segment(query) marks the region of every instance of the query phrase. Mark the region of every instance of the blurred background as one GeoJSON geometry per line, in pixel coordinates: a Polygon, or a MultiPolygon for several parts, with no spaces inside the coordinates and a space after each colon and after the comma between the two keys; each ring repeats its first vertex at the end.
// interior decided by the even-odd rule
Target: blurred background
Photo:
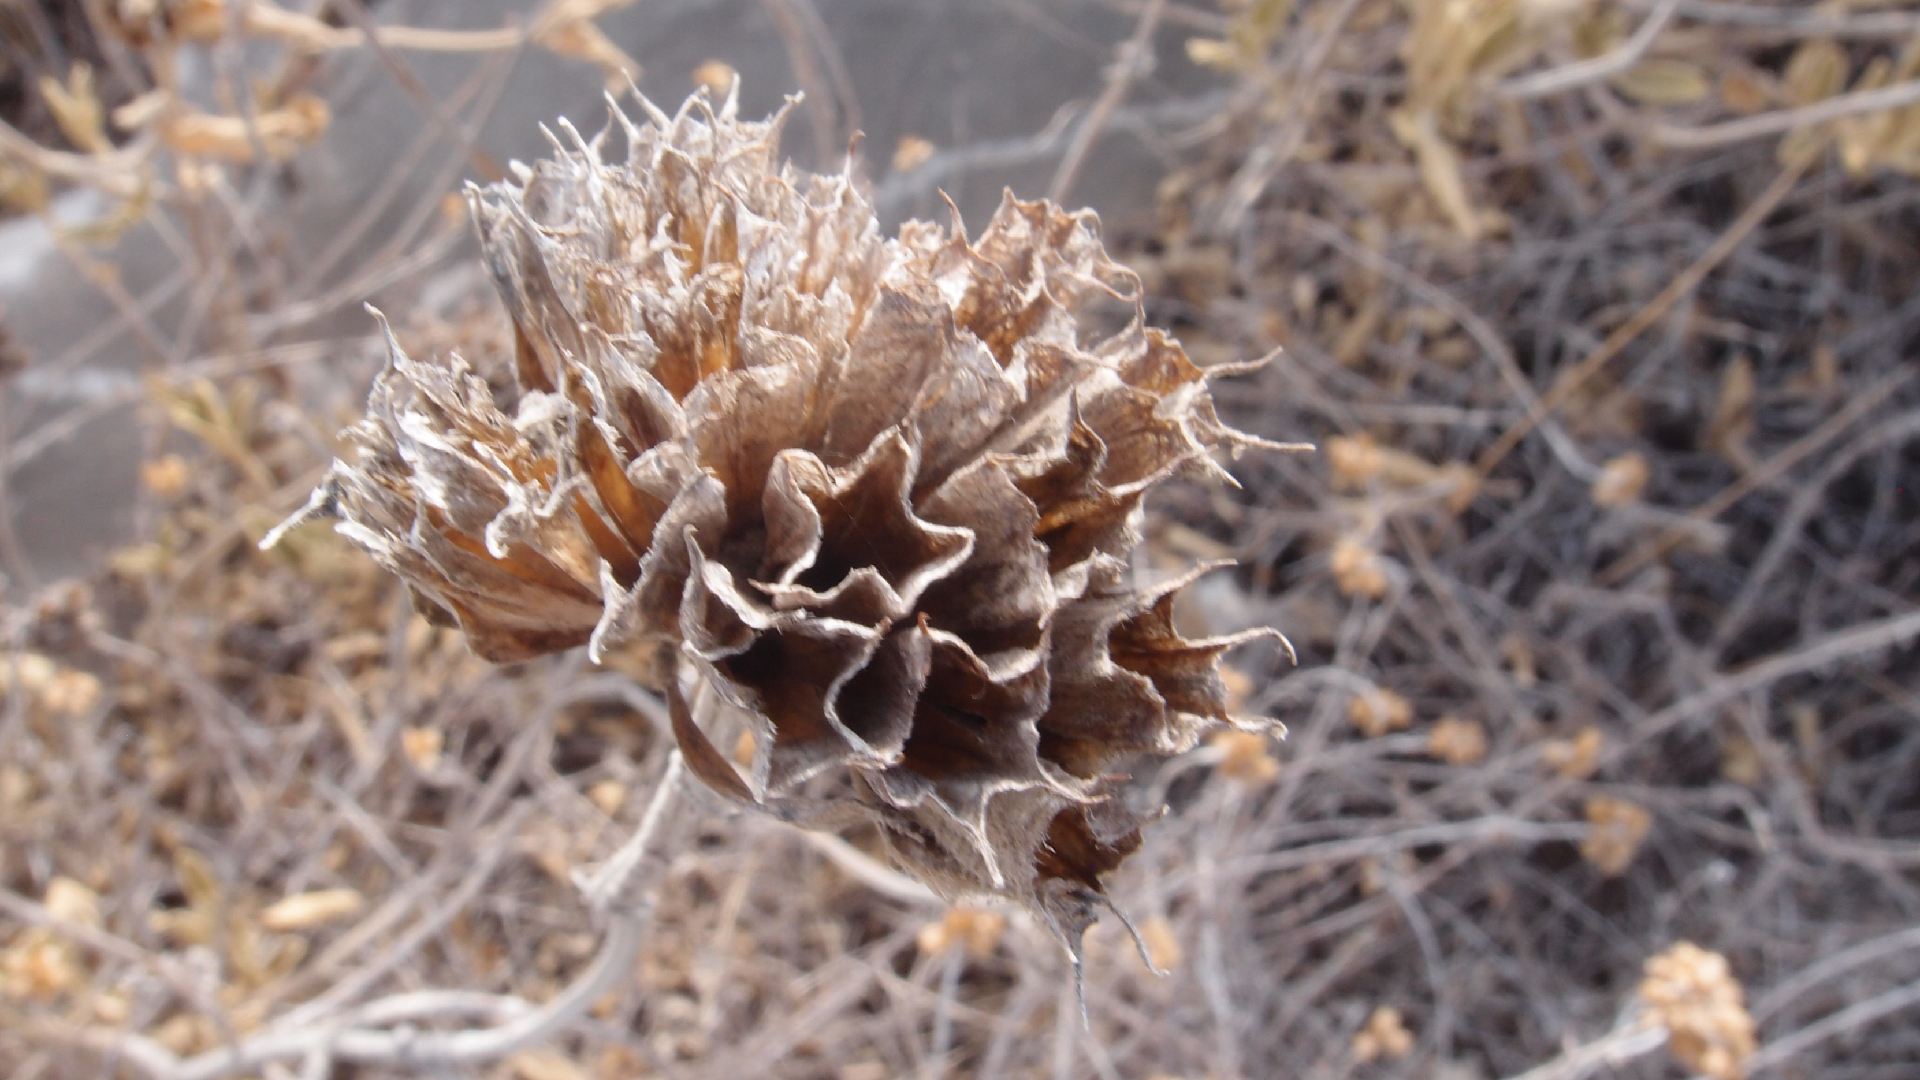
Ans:
{"type": "Polygon", "coordinates": [[[0,4],[0,1074],[35,1077],[1170,1077],[1913,1076],[1920,1015],[1920,387],[1920,5],[1901,0],[11,0],[0,4]],[[571,658],[492,668],[410,613],[399,585],[320,526],[263,555],[254,543],[307,498],[384,355],[364,303],[386,311],[408,350],[499,361],[511,342],[471,241],[460,191],[607,123],[609,90],[673,109],[699,86],[721,96],[737,81],[743,115],[765,116],[798,92],[783,146],[797,167],[858,174],[887,232],[913,217],[983,224],[1005,190],[1098,210],[1107,244],[1147,284],[1147,314],[1206,366],[1272,355],[1266,368],[1214,382],[1223,415],[1243,430],[1320,449],[1228,462],[1239,488],[1173,487],[1149,503],[1142,576],[1227,558],[1179,614],[1192,633],[1278,626],[1299,656],[1255,644],[1229,658],[1238,710],[1286,722],[1286,740],[1234,734],[1134,777],[1138,797],[1170,808],[1112,885],[1159,977],[1111,917],[1088,935],[1083,1017],[1065,957],[1018,912],[937,904],[874,859],[871,837],[814,838],[700,803],[662,833],[656,922],[637,966],[575,1017],[429,1066],[325,1032],[486,1029],[565,998],[600,946],[574,881],[630,835],[665,762],[660,707],[621,672],[571,658]]]}

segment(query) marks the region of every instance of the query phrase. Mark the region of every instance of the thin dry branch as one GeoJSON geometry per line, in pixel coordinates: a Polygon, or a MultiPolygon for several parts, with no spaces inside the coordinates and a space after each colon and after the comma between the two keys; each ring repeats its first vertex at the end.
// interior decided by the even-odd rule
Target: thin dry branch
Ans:
{"type": "Polygon", "coordinates": [[[1104,88],[1075,133],[1049,185],[1048,197],[1056,202],[1066,203],[1088,156],[1110,122],[1114,113],[1124,101],[1135,80],[1148,72],[1152,66],[1151,44],[1153,35],[1165,10],[1166,0],[1148,0],[1140,15],[1133,35],[1120,46],[1108,71],[1104,88]]]}
{"type": "Polygon", "coordinates": [[[1601,82],[1630,68],[1643,58],[1667,23],[1682,5],[1683,0],[1658,0],[1633,35],[1619,46],[1600,56],[1528,75],[1507,79],[1498,85],[1498,92],[1509,100],[1522,101],[1546,97],[1601,82]]]}
{"type": "Polygon", "coordinates": [[[1690,127],[1655,121],[1646,126],[1654,141],[1664,146],[1685,149],[1707,149],[1784,134],[1797,129],[1852,115],[1903,108],[1920,103],[1920,80],[1912,80],[1881,88],[1849,93],[1797,108],[1776,111],[1704,126],[1690,127]]]}
{"type": "Polygon", "coordinates": [[[592,961],[567,987],[540,1007],[518,998],[443,991],[406,993],[374,1001],[333,1016],[312,1018],[294,1030],[278,1029],[190,1059],[180,1059],[150,1039],[130,1034],[101,1047],[119,1055],[157,1080],[219,1080],[278,1061],[301,1060],[311,1072],[317,1060],[323,1073],[331,1062],[433,1068],[493,1061],[553,1037],[580,1020],[595,1003],[629,977],[650,925],[651,904],[641,895],[639,870],[677,791],[684,769],[679,753],[670,750],[666,768],[633,836],[587,889],[589,900],[605,914],[607,925],[592,961]],[[499,1019],[494,1027],[425,1033],[407,1025],[450,1015],[499,1019]]]}

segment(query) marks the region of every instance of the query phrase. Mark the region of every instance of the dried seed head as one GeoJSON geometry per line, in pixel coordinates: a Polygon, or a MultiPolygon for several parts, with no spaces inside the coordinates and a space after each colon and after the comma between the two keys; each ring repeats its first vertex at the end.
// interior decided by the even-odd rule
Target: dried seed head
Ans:
{"type": "Polygon", "coordinates": [[[1370,435],[1363,433],[1355,436],[1336,436],[1327,441],[1325,449],[1326,459],[1336,482],[1348,488],[1363,488],[1383,471],[1385,453],[1370,435]]]}
{"type": "Polygon", "coordinates": [[[1390,1006],[1378,1006],[1373,1012],[1360,1032],[1354,1036],[1351,1046],[1355,1058],[1362,1063],[1368,1063],[1381,1058],[1400,1059],[1411,1053],[1415,1041],[1412,1033],[1405,1028],[1401,1012],[1390,1006]]]}
{"type": "Polygon", "coordinates": [[[889,241],[850,175],[814,176],[779,165],[775,149],[785,113],[751,124],[697,94],[675,116],[624,117],[625,160],[607,161],[606,138],[557,140],[553,157],[468,196],[486,260],[513,323],[519,397],[509,413],[460,357],[411,358],[394,341],[352,445],[310,505],[405,580],[427,618],[460,627],[481,656],[508,662],[587,644],[595,657],[650,647],[688,766],[714,791],[809,827],[875,824],[904,870],[949,897],[994,893],[1024,903],[1071,945],[1105,899],[1101,878],[1139,844],[1139,818],[1108,794],[1113,772],[1134,755],[1180,753],[1230,713],[1216,664],[1223,651],[1267,631],[1188,641],[1173,626],[1173,596],[1192,576],[1141,592],[1127,570],[1147,490],[1175,472],[1220,473],[1210,453],[1255,442],[1218,421],[1201,371],[1172,340],[1142,324],[1137,277],[1107,257],[1092,214],[1006,198],[976,242],[961,230],[912,221],[889,241]],[[720,748],[752,747],[743,770],[720,748]]]}
{"type": "Polygon", "coordinates": [[[938,956],[957,946],[964,946],[968,956],[977,961],[989,958],[998,946],[1006,925],[1006,915],[996,910],[961,906],[950,908],[940,920],[924,925],[916,936],[917,945],[924,955],[938,956]]]}
{"type": "Polygon", "coordinates": [[[1413,713],[1411,702],[1403,696],[1391,690],[1377,688],[1369,692],[1357,695],[1348,701],[1348,718],[1367,738],[1376,738],[1394,731],[1406,730],[1411,724],[1413,713]]]}
{"type": "Polygon", "coordinates": [[[1723,956],[1684,941],[1645,961],[1645,975],[1637,994],[1653,1019],[1670,1030],[1669,1050],[1680,1063],[1716,1080],[1735,1080],[1744,1075],[1746,1062],[1756,1050],[1755,1025],[1744,1005],[1742,988],[1723,956]]]}
{"type": "Polygon", "coordinates": [[[1430,756],[1457,766],[1471,765],[1485,758],[1488,747],[1487,733],[1483,725],[1476,721],[1448,715],[1440,718],[1429,732],[1427,748],[1430,756]]]}
{"type": "Polygon", "coordinates": [[[1350,536],[1344,536],[1337,539],[1329,555],[1329,567],[1337,586],[1344,595],[1379,599],[1391,588],[1385,560],[1363,541],[1350,536]]]}
{"type": "Polygon", "coordinates": [[[1646,487],[1651,475],[1650,467],[1645,457],[1637,452],[1630,452],[1607,461],[1591,487],[1591,497],[1595,504],[1602,507],[1617,507],[1637,500],[1646,487]]]}
{"type": "Polygon", "coordinates": [[[1604,737],[1599,728],[1589,725],[1581,728],[1572,739],[1551,739],[1541,742],[1541,755],[1543,762],[1554,770],[1562,779],[1579,780],[1590,778],[1597,771],[1605,743],[1604,737]]]}
{"type": "Polygon", "coordinates": [[[1221,754],[1218,770],[1222,774],[1249,787],[1261,787],[1277,779],[1281,764],[1269,754],[1266,735],[1258,732],[1229,729],[1215,734],[1209,741],[1221,754]]]}
{"type": "Polygon", "coordinates": [[[1584,809],[1590,828],[1580,847],[1582,857],[1610,877],[1619,876],[1629,866],[1650,829],[1653,818],[1646,810],[1633,803],[1611,798],[1597,797],[1587,800],[1584,809]]]}

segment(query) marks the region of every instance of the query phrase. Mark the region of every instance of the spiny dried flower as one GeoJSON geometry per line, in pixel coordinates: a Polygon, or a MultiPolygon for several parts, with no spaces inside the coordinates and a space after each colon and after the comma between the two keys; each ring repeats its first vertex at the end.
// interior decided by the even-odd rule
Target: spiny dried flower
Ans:
{"type": "Polygon", "coordinates": [[[1638,995],[1653,1019],[1670,1030],[1668,1049],[1680,1063],[1716,1080],[1735,1080],[1744,1075],[1746,1063],[1756,1050],[1755,1025],[1744,1005],[1743,991],[1723,956],[1683,941],[1646,961],[1638,995]]]}
{"type": "Polygon", "coordinates": [[[519,397],[511,415],[459,356],[412,359],[393,341],[351,445],[304,513],[342,516],[338,529],[403,578],[428,619],[460,627],[482,657],[512,661],[588,644],[594,657],[649,646],[688,767],[716,792],[812,828],[876,825],[901,869],[951,898],[995,893],[1033,909],[1072,948],[1105,899],[1101,878],[1138,846],[1140,819],[1111,794],[1113,772],[1136,754],[1181,752],[1231,714],[1216,663],[1223,652],[1268,630],[1189,641],[1173,625],[1173,597],[1194,575],[1140,591],[1128,571],[1147,490],[1178,472],[1225,475],[1210,454],[1256,442],[1217,419],[1203,370],[1142,318],[1137,277],[1107,257],[1092,214],[1006,198],[975,243],[962,230],[912,221],[888,241],[851,175],[806,175],[776,161],[783,112],[761,124],[739,121],[732,96],[716,115],[700,93],[672,117],[643,101],[645,124],[613,111],[628,140],[624,162],[605,162],[606,136],[572,139],[514,181],[468,191],[485,258],[513,323],[519,397]],[[743,771],[719,748],[752,747],[743,771]],[[1100,330],[1101,305],[1120,318],[1100,330]]]}

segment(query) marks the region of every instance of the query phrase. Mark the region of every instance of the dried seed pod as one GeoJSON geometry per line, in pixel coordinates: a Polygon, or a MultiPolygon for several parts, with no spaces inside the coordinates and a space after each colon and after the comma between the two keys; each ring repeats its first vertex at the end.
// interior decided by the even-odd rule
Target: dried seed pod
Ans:
{"type": "Polygon", "coordinates": [[[1201,371],[1171,339],[1142,325],[1137,278],[1106,255],[1092,214],[1006,198],[981,236],[913,221],[888,241],[850,175],[814,176],[778,165],[775,148],[785,112],[755,124],[697,94],[673,117],[644,102],[645,124],[614,111],[628,142],[624,161],[605,161],[606,136],[564,144],[517,180],[468,192],[484,255],[514,325],[519,398],[510,416],[459,356],[411,359],[394,343],[343,459],[309,505],[404,579],[427,618],[460,626],[482,657],[509,662],[587,644],[596,658],[634,646],[654,648],[686,763],[714,791],[810,827],[876,824],[902,869],[951,898],[998,893],[1036,911],[1072,947],[1105,898],[1101,878],[1139,844],[1139,818],[1109,794],[1113,772],[1135,754],[1182,752],[1208,727],[1231,719],[1216,663],[1224,651],[1267,630],[1193,642],[1174,630],[1173,597],[1192,576],[1142,592],[1127,570],[1147,490],[1176,472],[1221,473],[1210,453],[1257,442],[1218,421],[1201,371]],[[1100,304],[1118,314],[1118,329],[1094,329],[1100,304]],[[751,748],[743,771],[722,748],[751,748]]]}
{"type": "Polygon", "coordinates": [[[1668,1049],[1680,1063],[1715,1080],[1739,1080],[1756,1049],[1755,1023],[1744,1005],[1744,992],[1724,956],[1683,941],[1646,961],[1637,996],[1654,1021],[1670,1029],[1668,1049]]]}

